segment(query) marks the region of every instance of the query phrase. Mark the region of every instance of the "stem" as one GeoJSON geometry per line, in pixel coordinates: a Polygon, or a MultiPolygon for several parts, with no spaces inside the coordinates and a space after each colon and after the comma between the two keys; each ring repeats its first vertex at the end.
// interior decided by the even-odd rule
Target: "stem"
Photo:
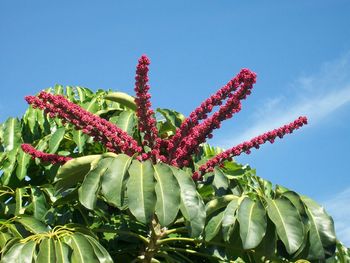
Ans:
{"type": "Polygon", "coordinates": [[[137,238],[143,242],[148,246],[149,240],[143,236],[139,234],[134,233],[129,231],[120,230],[116,229],[100,228],[98,229],[93,229],[94,232],[100,232],[115,233],[123,235],[133,236],[133,237],[137,238]]]}
{"type": "Polygon", "coordinates": [[[220,258],[217,258],[217,257],[206,254],[199,252],[198,252],[194,250],[182,248],[167,248],[163,247],[162,250],[164,251],[181,252],[187,253],[190,254],[197,256],[205,257],[208,258],[217,260],[220,258]]]}
{"type": "Polygon", "coordinates": [[[158,249],[158,241],[164,234],[163,230],[162,230],[160,225],[156,219],[155,217],[152,221],[150,226],[151,234],[149,238],[149,241],[145,249],[143,256],[143,261],[141,261],[145,263],[149,263],[153,262],[153,258],[156,253],[157,253],[158,249]]]}
{"type": "Polygon", "coordinates": [[[177,237],[173,237],[175,238],[170,238],[159,240],[157,243],[157,245],[161,245],[171,242],[183,241],[187,242],[191,242],[196,243],[196,242],[201,243],[201,241],[197,241],[191,238],[177,237]]]}
{"type": "Polygon", "coordinates": [[[188,231],[186,227],[180,227],[178,228],[170,229],[165,232],[166,236],[167,235],[174,233],[182,232],[186,232],[188,231]]]}

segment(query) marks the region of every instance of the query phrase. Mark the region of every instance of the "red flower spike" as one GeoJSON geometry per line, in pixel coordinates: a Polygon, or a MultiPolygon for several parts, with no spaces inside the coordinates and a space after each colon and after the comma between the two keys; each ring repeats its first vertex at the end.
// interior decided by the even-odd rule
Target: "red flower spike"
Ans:
{"type": "Polygon", "coordinates": [[[154,160],[159,158],[160,139],[158,141],[158,131],[156,127],[156,121],[154,117],[154,113],[152,109],[150,109],[151,105],[150,100],[151,96],[148,92],[150,88],[148,84],[148,74],[150,61],[147,56],[144,55],[139,59],[136,71],[136,75],[135,79],[136,81],[134,91],[135,89],[136,95],[135,102],[137,106],[136,114],[138,118],[138,126],[140,131],[144,133],[144,138],[143,145],[148,147],[152,149],[150,155],[145,156],[145,158],[153,157],[154,160]]]}
{"type": "Polygon", "coordinates": [[[34,158],[38,158],[43,162],[48,162],[54,164],[63,164],[72,159],[73,158],[69,157],[53,154],[48,154],[41,151],[36,150],[32,145],[28,144],[22,144],[21,147],[24,152],[31,155],[33,159],[34,158]]]}
{"type": "Polygon", "coordinates": [[[88,135],[93,136],[95,141],[99,141],[104,144],[109,151],[114,152],[123,152],[131,156],[137,152],[141,152],[141,147],[139,147],[134,139],[118,127],[104,119],[89,112],[68,100],[64,96],[58,95],[54,95],[43,91],[39,93],[38,97],[28,96],[24,99],[35,108],[44,109],[46,113],[48,113],[50,117],[58,117],[65,122],[68,122],[73,124],[77,130],[81,130],[88,135]]]}
{"type": "Polygon", "coordinates": [[[244,152],[248,154],[252,148],[259,148],[260,145],[266,143],[264,142],[270,141],[272,144],[277,136],[281,138],[286,134],[291,134],[294,130],[298,129],[307,123],[307,117],[299,117],[299,118],[290,123],[279,128],[265,133],[254,138],[249,141],[240,144],[234,147],[219,154],[207,162],[203,165],[199,167],[199,171],[195,172],[192,177],[195,180],[199,180],[203,174],[212,170],[216,166],[222,164],[224,161],[229,160],[233,157],[239,155],[244,152]]]}
{"type": "Polygon", "coordinates": [[[212,133],[214,129],[220,128],[221,122],[227,119],[232,118],[233,115],[241,110],[241,100],[245,99],[251,92],[252,87],[256,80],[256,74],[248,70],[242,70],[239,76],[239,81],[241,82],[241,86],[227,101],[224,105],[220,107],[219,111],[215,113],[210,117],[206,119],[200,124],[194,127],[189,135],[185,137],[175,153],[176,162],[178,166],[185,166],[184,159],[188,156],[192,154],[198,148],[201,143],[205,142],[207,138],[212,138],[212,133]]]}
{"type": "Polygon", "coordinates": [[[168,146],[169,156],[169,162],[172,158],[172,153],[177,147],[183,139],[191,133],[192,128],[198,125],[199,121],[207,118],[207,114],[211,112],[214,107],[221,105],[223,101],[232,96],[232,92],[234,92],[239,86],[242,81],[247,85],[253,85],[256,81],[256,74],[248,69],[242,69],[239,74],[229,81],[226,85],[221,88],[214,94],[204,101],[201,105],[191,112],[190,116],[184,120],[179,129],[177,129],[176,134],[172,137],[171,142],[173,144],[168,146]]]}

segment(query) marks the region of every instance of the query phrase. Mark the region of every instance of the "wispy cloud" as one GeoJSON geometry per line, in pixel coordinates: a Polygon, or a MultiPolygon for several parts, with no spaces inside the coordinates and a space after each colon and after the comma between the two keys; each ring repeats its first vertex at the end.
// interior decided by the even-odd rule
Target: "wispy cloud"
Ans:
{"type": "Polygon", "coordinates": [[[334,196],[325,202],[323,204],[327,212],[332,216],[334,220],[338,239],[342,242],[347,246],[350,247],[350,226],[349,222],[350,214],[350,187],[344,191],[334,196]]]}
{"type": "Polygon", "coordinates": [[[246,130],[242,132],[239,136],[232,138],[226,138],[222,144],[227,145],[234,145],[240,142],[251,138],[281,125],[287,123],[301,115],[306,115],[309,119],[310,127],[326,116],[334,112],[344,105],[350,102],[350,52],[339,59],[332,62],[323,63],[319,72],[311,75],[298,77],[296,81],[288,86],[290,88],[285,90],[289,90],[288,94],[280,94],[274,97],[267,98],[254,116],[253,124],[246,130]]]}
{"type": "MultiPolygon", "coordinates": [[[[264,102],[254,114],[251,126],[237,136],[224,139],[220,145],[235,145],[240,142],[247,140],[264,132],[280,126],[287,123],[301,115],[306,115],[309,120],[309,128],[330,114],[335,114],[338,109],[347,104],[350,104],[350,52],[335,61],[324,63],[318,72],[307,76],[301,76],[282,91],[286,92],[273,97],[267,98],[264,102]]],[[[335,195],[323,203],[327,211],[334,219],[336,228],[337,236],[345,245],[350,246],[350,226],[349,222],[350,214],[350,187],[344,191],[335,195]]]]}

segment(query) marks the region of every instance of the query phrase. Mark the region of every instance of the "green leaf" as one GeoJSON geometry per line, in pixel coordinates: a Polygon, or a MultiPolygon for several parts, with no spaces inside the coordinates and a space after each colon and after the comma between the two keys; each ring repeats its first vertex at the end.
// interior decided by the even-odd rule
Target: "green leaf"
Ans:
{"type": "Polygon", "coordinates": [[[16,166],[16,159],[17,153],[19,148],[15,148],[11,150],[11,151],[7,153],[7,157],[5,161],[3,163],[2,168],[3,174],[1,175],[1,179],[2,185],[7,185],[10,183],[12,176],[12,174],[16,166]]]}
{"type": "Polygon", "coordinates": [[[66,93],[68,98],[71,102],[75,102],[75,96],[74,87],[70,86],[66,86],[66,93]]]}
{"type": "Polygon", "coordinates": [[[85,236],[85,237],[93,248],[94,252],[98,259],[100,263],[113,263],[113,261],[107,250],[95,239],[93,237],[86,235],[85,236]]]}
{"type": "Polygon", "coordinates": [[[55,244],[55,248],[56,262],[59,263],[69,263],[70,261],[69,257],[70,247],[66,244],[64,243],[59,239],[55,241],[54,246],[55,244]]]}
{"type": "Polygon", "coordinates": [[[134,160],[130,166],[129,171],[130,177],[127,183],[127,187],[128,205],[131,212],[137,219],[143,223],[147,223],[150,222],[153,216],[156,200],[155,189],[154,172],[152,164],[149,160],[141,162],[134,160]]]}
{"type": "Polygon", "coordinates": [[[5,233],[0,231],[0,250],[2,250],[5,245],[6,245],[7,241],[11,239],[12,237],[12,235],[8,233],[5,233]]]}
{"type": "Polygon", "coordinates": [[[291,202],[285,199],[276,199],[274,200],[266,198],[267,204],[267,209],[268,215],[276,227],[277,233],[280,238],[284,244],[289,254],[296,252],[301,245],[303,241],[304,237],[304,229],[301,218],[299,214],[297,209],[293,206],[291,202]]]}
{"type": "Polygon", "coordinates": [[[93,96],[95,97],[91,97],[90,100],[86,101],[80,105],[87,111],[93,113],[97,112],[99,108],[97,100],[98,100],[98,96],[93,96]]]}
{"type": "Polygon", "coordinates": [[[89,242],[86,238],[84,234],[76,233],[70,236],[70,238],[71,244],[70,244],[73,251],[71,258],[71,262],[74,263],[99,263],[99,261],[94,252],[93,248],[89,242]]]}
{"type": "Polygon", "coordinates": [[[223,218],[222,221],[222,229],[223,237],[225,241],[229,241],[229,239],[233,231],[235,225],[236,219],[236,211],[239,205],[238,199],[234,199],[228,204],[224,212],[223,218]]]}
{"type": "Polygon", "coordinates": [[[46,114],[41,110],[37,109],[35,110],[36,116],[35,118],[42,132],[46,131],[46,130],[48,127],[49,126],[48,123],[46,116],[46,114]]]}
{"type": "Polygon", "coordinates": [[[229,186],[229,181],[228,179],[222,171],[222,170],[216,167],[214,170],[214,179],[212,184],[215,190],[216,195],[222,195],[226,193],[229,186]]]}
{"type": "Polygon", "coordinates": [[[31,158],[32,157],[21,149],[20,148],[17,157],[17,162],[16,175],[17,177],[20,181],[24,179],[27,174],[27,169],[29,165],[31,158]]]}
{"type": "Polygon", "coordinates": [[[21,252],[19,256],[20,256],[19,262],[24,263],[32,263],[35,255],[36,242],[34,241],[30,241],[26,243],[25,244],[22,248],[21,252]]]}
{"type": "Polygon", "coordinates": [[[305,196],[302,196],[301,198],[306,207],[306,212],[309,218],[310,222],[309,238],[310,242],[309,254],[309,258],[313,260],[322,260],[334,254],[335,249],[336,245],[336,240],[333,220],[325,211],[323,207],[319,206],[316,202],[305,196]]]}
{"type": "Polygon", "coordinates": [[[25,188],[16,188],[16,192],[15,190],[16,196],[15,198],[16,202],[15,211],[15,215],[20,215],[24,213],[25,212],[25,208],[22,201],[23,196],[26,192],[25,188]]]}
{"type": "Polygon", "coordinates": [[[32,106],[30,106],[26,112],[23,118],[24,122],[28,125],[29,129],[33,135],[34,133],[35,135],[38,125],[38,123],[36,119],[36,112],[37,110],[32,108],[32,106]]]}
{"type": "Polygon", "coordinates": [[[46,238],[42,240],[39,246],[39,252],[37,256],[36,262],[39,263],[56,263],[56,256],[54,243],[53,239],[49,238],[46,238]]]}
{"type": "Polygon", "coordinates": [[[21,263],[20,258],[21,260],[21,256],[22,250],[25,245],[25,243],[21,243],[17,242],[19,243],[14,244],[10,249],[4,252],[1,261],[3,263],[21,263]]]}
{"type": "Polygon", "coordinates": [[[42,191],[37,187],[32,187],[31,190],[32,190],[31,193],[33,209],[33,215],[36,219],[41,220],[43,219],[47,212],[47,204],[46,199],[42,191]]]}
{"type": "Polygon", "coordinates": [[[113,158],[104,158],[98,162],[97,166],[88,172],[88,173],[85,177],[83,182],[78,191],[79,195],[79,202],[87,208],[93,210],[95,206],[97,199],[97,194],[99,190],[101,178],[111,164],[113,160],[113,158]]]}
{"type": "Polygon", "coordinates": [[[221,227],[224,211],[221,212],[211,218],[207,224],[205,228],[205,240],[208,241],[212,240],[218,233],[221,227]]]}
{"type": "MultiPolygon", "coordinates": [[[[122,111],[119,116],[116,117],[116,121],[114,123],[120,128],[126,132],[130,135],[132,136],[135,123],[135,113],[131,111],[122,111]]],[[[113,117],[109,120],[113,122],[113,118],[115,117],[113,117]]]]}
{"type": "Polygon", "coordinates": [[[287,191],[283,193],[282,196],[283,197],[287,198],[297,209],[298,210],[300,215],[304,215],[306,213],[305,208],[301,200],[300,196],[296,193],[292,191],[287,191]]]}
{"type": "Polygon", "coordinates": [[[156,111],[162,114],[168,122],[170,122],[175,128],[181,126],[181,124],[185,118],[186,117],[182,114],[176,111],[168,109],[165,109],[157,108],[156,111]]]}
{"type": "Polygon", "coordinates": [[[264,208],[259,200],[254,201],[247,197],[240,203],[237,213],[237,220],[239,221],[240,229],[240,235],[242,243],[244,249],[251,249],[257,247],[263,238],[266,232],[266,225],[267,225],[265,209],[264,208]]]}
{"type": "Polygon", "coordinates": [[[52,134],[52,135],[49,141],[49,153],[55,153],[58,149],[61,142],[64,137],[65,133],[65,128],[63,127],[59,128],[52,134]]]}
{"type": "Polygon", "coordinates": [[[183,171],[174,167],[171,167],[173,173],[176,178],[181,190],[181,201],[180,208],[181,212],[185,218],[189,222],[191,229],[191,236],[196,237],[200,236],[204,228],[205,224],[206,215],[204,202],[201,197],[196,190],[196,186],[190,175],[183,171]]]}
{"type": "Polygon", "coordinates": [[[76,88],[80,102],[84,102],[88,96],[89,96],[93,93],[91,91],[85,88],[81,87],[76,87],[76,88]]]}
{"type": "Polygon", "coordinates": [[[176,217],[179,210],[180,204],[180,188],[178,183],[174,175],[169,166],[162,163],[157,163],[159,164],[154,165],[154,176],[157,182],[155,188],[157,199],[155,208],[155,212],[159,221],[162,226],[168,226],[173,222],[176,217]]]}
{"type": "Polygon", "coordinates": [[[107,170],[102,177],[101,190],[102,195],[105,197],[107,202],[121,209],[125,204],[125,199],[124,201],[125,195],[126,183],[129,175],[128,173],[128,169],[130,165],[132,158],[124,154],[119,154],[117,157],[113,158],[107,170]]]}
{"type": "Polygon", "coordinates": [[[121,105],[126,107],[134,111],[136,111],[136,105],[134,97],[122,92],[110,92],[104,97],[106,100],[110,100],[121,104],[121,105]]]}
{"type": "Polygon", "coordinates": [[[48,227],[38,220],[33,217],[22,215],[24,216],[18,217],[14,220],[17,222],[18,222],[23,225],[26,229],[34,234],[45,233],[50,230],[48,228],[48,227]]]}
{"type": "Polygon", "coordinates": [[[6,151],[10,151],[16,148],[20,145],[22,141],[21,140],[22,137],[21,132],[21,125],[20,121],[16,118],[8,118],[4,124],[3,129],[3,135],[2,135],[4,150],[6,151]]]}
{"type": "Polygon", "coordinates": [[[54,88],[54,90],[55,94],[60,95],[64,95],[64,87],[61,85],[56,84],[54,88]]]}
{"type": "Polygon", "coordinates": [[[84,133],[80,130],[72,130],[73,140],[76,144],[78,148],[78,152],[81,153],[83,152],[84,148],[85,145],[88,138],[87,135],[83,134],[84,133]]]}
{"type": "Polygon", "coordinates": [[[72,186],[76,186],[78,182],[81,182],[89,171],[92,163],[97,162],[101,157],[101,155],[89,155],[77,158],[76,158],[69,161],[59,168],[56,176],[55,181],[57,182],[56,187],[58,191],[67,189],[72,186]]]}
{"type": "Polygon", "coordinates": [[[212,200],[207,203],[206,206],[205,211],[206,209],[206,214],[209,215],[222,208],[227,206],[232,200],[238,200],[239,198],[238,196],[234,195],[226,195],[212,200]]]}

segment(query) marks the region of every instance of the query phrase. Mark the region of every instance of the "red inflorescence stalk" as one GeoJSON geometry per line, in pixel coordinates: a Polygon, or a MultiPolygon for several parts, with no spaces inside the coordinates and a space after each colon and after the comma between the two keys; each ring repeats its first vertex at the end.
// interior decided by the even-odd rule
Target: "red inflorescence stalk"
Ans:
{"type": "Polygon", "coordinates": [[[137,106],[136,114],[138,118],[138,127],[140,132],[143,132],[143,145],[149,147],[151,151],[142,155],[142,159],[147,159],[152,156],[155,160],[159,158],[159,149],[161,140],[158,136],[158,131],[156,127],[156,120],[154,117],[154,112],[151,108],[151,104],[150,100],[151,96],[148,92],[151,87],[147,84],[149,79],[148,74],[150,61],[147,56],[144,55],[139,59],[136,71],[136,75],[135,79],[136,81],[134,91],[135,89],[136,95],[135,102],[137,106]]]}
{"type": "Polygon", "coordinates": [[[219,128],[222,121],[232,118],[233,115],[241,110],[241,100],[244,100],[251,92],[253,85],[256,81],[256,74],[248,70],[242,70],[238,80],[241,84],[240,88],[230,96],[225,105],[221,106],[218,112],[215,113],[193,128],[188,136],[184,138],[182,142],[176,151],[172,163],[174,165],[182,167],[183,166],[187,166],[189,162],[188,158],[196,151],[201,143],[205,142],[207,138],[212,138],[212,134],[213,130],[219,128]]]}
{"type": "Polygon", "coordinates": [[[36,150],[32,145],[28,144],[22,144],[21,147],[24,152],[31,155],[33,159],[34,158],[38,158],[42,161],[44,162],[48,162],[54,164],[63,164],[72,159],[71,157],[67,157],[59,155],[53,154],[48,154],[41,151],[36,150]]]}
{"type": "Polygon", "coordinates": [[[123,152],[131,156],[136,153],[141,151],[141,147],[139,147],[134,139],[118,127],[104,119],[89,112],[68,100],[64,96],[58,95],[54,95],[43,91],[39,93],[38,97],[30,96],[25,97],[26,101],[34,107],[44,110],[48,113],[50,117],[59,117],[65,122],[71,123],[79,130],[89,135],[94,137],[94,140],[103,143],[109,151],[116,152],[123,152]]]}
{"type": "Polygon", "coordinates": [[[244,152],[250,155],[250,151],[253,147],[257,149],[263,144],[268,141],[271,143],[273,143],[276,137],[282,138],[286,134],[291,134],[294,130],[298,129],[307,123],[307,117],[300,117],[292,122],[279,128],[265,133],[254,138],[249,141],[244,142],[234,147],[219,154],[207,162],[203,165],[199,167],[199,171],[195,172],[193,175],[193,179],[198,180],[200,179],[202,175],[213,170],[215,166],[222,164],[224,161],[229,160],[233,157],[239,155],[244,152]]]}
{"type": "Polygon", "coordinates": [[[242,82],[246,83],[250,82],[255,84],[256,78],[256,74],[252,72],[248,69],[242,69],[238,75],[233,78],[224,86],[217,91],[217,92],[201,103],[201,105],[191,112],[190,116],[184,120],[179,129],[177,129],[175,134],[169,142],[166,149],[170,152],[168,161],[171,161],[174,152],[182,140],[191,133],[193,127],[199,124],[199,121],[207,118],[207,114],[211,112],[215,106],[221,105],[227,98],[233,96],[232,92],[236,90],[242,82]]]}

